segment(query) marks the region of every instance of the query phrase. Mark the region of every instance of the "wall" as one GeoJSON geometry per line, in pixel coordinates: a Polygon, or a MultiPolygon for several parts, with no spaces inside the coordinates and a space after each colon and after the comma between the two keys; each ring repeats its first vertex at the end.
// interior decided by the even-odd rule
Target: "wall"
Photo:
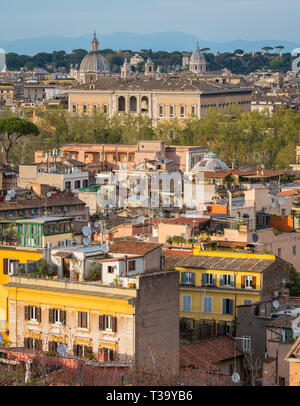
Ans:
{"type": "Polygon", "coordinates": [[[192,227],[190,226],[173,224],[159,223],[158,226],[158,242],[164,244],[166,243],[166,239],[171,236],[171,237],[176,236],[180,236],[183,234],[187,234],[187,238],[188,240],[191,236],[192,227]]]}
{"type": "Polygon", "coordinates": [[[136,300],[136,313],[135,326],[136,336],[135,340],[136,356],[137,365],[144,366],[145,369],[152,368],[153,364],[152,353],[158,365],[160,359],[166,356],[171,363],[170,367],[175,374],[178,370],[178,362],[177,358],[179,350],[179,275],[177,271],[173,271],[142,276],[137,278],[137,284],[138,292],[136,300]]]}

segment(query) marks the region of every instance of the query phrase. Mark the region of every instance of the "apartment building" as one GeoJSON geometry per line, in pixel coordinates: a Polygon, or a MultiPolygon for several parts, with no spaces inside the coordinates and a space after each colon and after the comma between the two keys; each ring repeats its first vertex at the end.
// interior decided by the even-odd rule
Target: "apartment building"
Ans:
{"type": "Polygon", "coordinates": [[[232,252],[201,251],[201,247],[196,247],[193,251],[193,255],[186,255],[175,265],[175,269],[180,270],[180,317],[189,318],[192,325],[196,320],[214,320],[220,324],[226,324],[228,332],[231,333],[237,314],[237,306],[255,302],[272,297],[274,291],[279,291],[285,281],[289,281],[289,274],[290,264],[273,255],[232,252]]]}

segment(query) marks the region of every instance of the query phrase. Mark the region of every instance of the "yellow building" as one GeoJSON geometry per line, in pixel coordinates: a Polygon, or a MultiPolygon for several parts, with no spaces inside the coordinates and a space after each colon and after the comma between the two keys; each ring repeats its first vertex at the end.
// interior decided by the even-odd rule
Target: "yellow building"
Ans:
{"type": "MultiPolygon", "coordinates": [[[[105,285],[95,282],[78,282],[18,276],[11,276],[5,287],[8,293],[9,315],[10,346],[24,347],[28,349],[38,349],[48,352],[56,351],[59,345],[64,343],[67,355],[92,358],[102,361],[118,360],[122,362],[135,360],[139,364],[153,366],[152,356],[167,353],[178,354],[179,344],[179,336],[178,315],[179,311],[178,284],[178,272],[157,272],[136,277],[136,288],[122,288],[105,285]],[[146,310],[152,307],[151,311],[146,310]]],[[[177,369],[177,363],[175,358],[173,368],[177,369]]]]}
{"type": "Polygon", "coordinates": [[[57,217],[45,216],[41,218],[37,218],[13,221],[2,220],[0,223],[0,317],[0,340],[3,339],[6,343],[9,334],[8,324],[9,320],[8,316],[7,291],[2,286],[9,282],[9,277],[18,273],[28,273],[34,269],[36,262],[40,260],[43,256],[44,249],[62,246],[72,245],[73,241],[73,235],[71,231],[71,219],[66,217],[57,217]]]}
{"type": "Polygon", "coordinates": [[[9,282],[9,273],[11,273],[11,269],[16,265],[18,266],[27,265],[32,261],[35,262],[42,258],[42,251],[37,249],[28,251],[28,250],[17,247],[1,247],[0,250],[0,333],[6,343],[8,339],[8,314],[7,297],[8,297],[6,289],[2,286],[9,282]]]}
{"type": "Polygon", "coordinates": [[[176,269],[180,271],[180,317],[187,319],[193,328],[198,321],[209,320],[214,320],[218,323],[227,325],[227,331],[231,334],[236,316],[236,306],[252,303],[264,299],[272,297],[273,292],[281,289],[284,279],[289,281],[289,272],[290,264],[272,255],[253,254],[230,252],[201,251],[201,247],[196,247],[193,253],[177,263],[176,269]]]}

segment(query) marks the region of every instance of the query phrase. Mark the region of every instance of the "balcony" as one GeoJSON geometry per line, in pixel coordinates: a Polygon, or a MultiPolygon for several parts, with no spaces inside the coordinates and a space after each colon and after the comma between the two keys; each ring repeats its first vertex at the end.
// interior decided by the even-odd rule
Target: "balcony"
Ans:
{"type": "Polygon", "coordinates": [[[11,276],[9,282],[15,286],[22,286],[22,288],[34,289],[47,290],[56,290],[61,291],[65,290],[72,291],[79,294],[87,294],[111,297],[117,296],[118,298],[126,300],[137,296],[137,289],[129,288],[105,286],[101,282],[93,281],[87,281],[83,282],[73,281],[69,279],[54,279],[49,276],[42,277],[36,277],[21,275],[16,276],[11,276]]]}

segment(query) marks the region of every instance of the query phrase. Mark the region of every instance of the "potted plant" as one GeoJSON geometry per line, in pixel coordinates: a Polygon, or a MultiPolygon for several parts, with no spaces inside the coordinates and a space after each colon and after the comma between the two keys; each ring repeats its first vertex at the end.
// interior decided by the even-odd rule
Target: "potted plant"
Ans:
{"type": "Polygon", "coordinates": [[[116,278],[113,280],[113,285],[114,287],[118,287],[119,280],[120,279],[116,278]]]}
{"type": "Polygon", "coordinates": [[[79,273],[77,272],[73,272],[73,280],[78,281],[79,279],[79,273]]]}

